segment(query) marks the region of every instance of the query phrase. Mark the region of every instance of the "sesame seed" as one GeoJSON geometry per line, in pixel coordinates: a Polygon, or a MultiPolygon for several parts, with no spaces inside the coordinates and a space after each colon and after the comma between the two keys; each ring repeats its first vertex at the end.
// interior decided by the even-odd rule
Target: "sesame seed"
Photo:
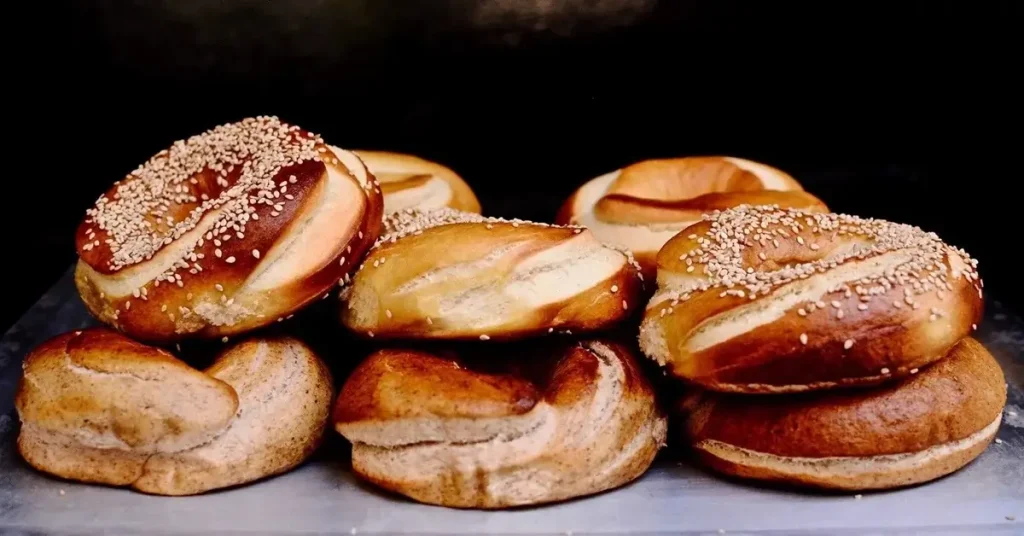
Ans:
{"type": "Polygon", "coordinates": [[[843,318],[845,314],[843,310],[841,309],[836,311],[836,317],[837,319],[841,319],[843,318]]]}
{"type": "Polygon", "coordinates": [[[433,325],[433,322],[431,317],[427,317],[426,320],[427,324],[429,325],[433,325]]]}
{"type": "Polygon", "coordinates": [[[806,345],[808,344],[808,337],[806,333],[802,333],[799,338],[801,344],[806,345]]]}
{"type": "Polygon", "coordinates": [[[763,261],[767,260],[767,257],[765,253],[764,252],[760,252],[758,255],[759,258],[763,261]]]}
{"type": "Polygon", "coordinates": [[[218,248],[217,250],[216,248],[214,253],[217,258],[221,258],[223,254],[221,249],[218,248]]]}
{"type": "Polygon", "coordinates": [[[977,329],[977,325],[978,324],[974,323],[972,325],[972,330],[977,330],[978,328],[977,329]]]}
{"type": "Polygon", "coordinates": [[[805,316],[808,314],[806,310],[803,308],[799,308],[797,312],[799,316],[805,316]]]}
{"type": "Polygon", "coordinates": [[[373,331],[369,331],[367,332],[369,337],[372,338],[374,337],[374,335],[373,331]]]}
{"type": "Polygon", "coordinates": [[[252,252],[253,257],[257,259],[261,258],[260,257],[260,253],[258,249],[253,249],[252,252]]]}
{"type": "Polygon", "coordinates": [[[390,309],[386,309],[385,312],[386,315],[389,319],[393,317],[393,315],[390,309]]]}
{"type": "Polygon", "coordinates": [[[911,375],[912,374],[915,374],[919,372],[919,370],[918,368],[914,368],[909,371],[911,375]]]}
{"type": "Polygon", "coordinates": [[[233,256],[229,256],[225,261],[230,264],[234,263],[236,260],[237,259],[233,256]]]}
{"type": "Polygon", "coordinates": [[[130,309],[131,303],[130,301],[126,301],[125,303],[125,307],[124,307],[126,311],[130,309]]]}
{"type": "Polygon", "coordinates": [[[865,311],[868,309],[868,305],[864,303],[860,303],[857,307],[860,311],[865,311]]]}
{"type": "Polygon", "coordinates": [[[549,327],[548,329],[548,333],[552,333],[554,332],[554,328],[553,327],[549,327]]]}
{"type": "Polygon", "coordinates": [[[996,444],[1002,444],[1003,442],[1000,438],[996,438],[995,441],[996,444]]]}
{"type": "Polygon", "coordinates": [[[618,285],[612,285],[611,289],[610,289],[612,293],[616,293],[619,289],[618,285]]]}
{"type": "Polygon", "coordinates": [[[161,307],[160,311],[165,313],[168,307],[166,304],[162,304],[161,307]]]}
{"type": "Polygon", "coordinates": [[[344,266],[346,259],[346,257],[342,256],[341,258],[340,256],[339,264],[340,266],[344,266]]]}
{"type": "Polygon", "coordinates": [[[221,284],[217,283],[214,286],[217,291],[222,292],[224,291],[224,287],[221,284]]]}
{"type": "Polygon", "coordinates": [[[886,375],[890,373],[890,369],[886,368],[882,368],[881,370],[881,374],[886,375]]]}
{"type": "Polygon", "coordinates": [[[622,308],[625,310],[629,309],[628,308],[628,304],[626,300],[623,300],[622,303],[622,308]]]}
{"type": "Polygon", "coordinates": [[[479,336],[479,338],[481,341],[485,341],[490,340],[490,337],[488,335],[484,334],[483,334],[479,336]]]}
{"type": "Polygon", "coordinates": [[[854,344],[854,340],[852,339],[847,339],[844,343],[844,349],[851,349],[854,344]]]}
{"type": "Polygon", "coordinates": [[[222,343],[227,343],[229,340],[230,339],[226,336],[225,336],[221,338],[222,343]]]}
{"type": "Polygon", "coordinates": [[[831,303],[832,307],[837,309],[841,308],[841,304],[842,305],[839,301],[832,300],[831,303]]]}
{"type": "Polygon", "coordinates": [[[817,244],[812,243],[809,247],[811,250],[816,251],[820,249],[820,246],[817,244]]]}

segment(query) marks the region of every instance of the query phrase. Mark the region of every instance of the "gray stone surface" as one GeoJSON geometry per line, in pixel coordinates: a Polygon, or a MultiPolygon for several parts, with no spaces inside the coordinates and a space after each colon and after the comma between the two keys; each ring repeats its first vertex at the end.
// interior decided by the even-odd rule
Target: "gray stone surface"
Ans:
{"type": "Polygon", "coordinates": [[[1002,363],[1010,388],[1008,412],[998,436],[1003,443],[993,445],[976,461],[956,474],[926,485],[895,491],[855,495],[818,494],[754,486],[717,478],[665,454],[647,474],[630,486],[589,498],[548,506],[496,512],[462,511],[422,505],[380,492],[357,482],[349,471],[345,443],[334,437],[313,460],[293,472],[252,485],[195,497],[171,498],[148,496],[127,490],[77,484],[49,478],[28,468],[14,450],[17,422],[12,399],[25,353],[49,336],[93,324],[76,297],[69,271],[0,341],[0,532],[5,534],[68,533],[76,534],[195,533],[293,534],[297,533],[388,534],[606,534],[623,533],[748,534],[755,533],[798,534],[1024,534],[1024,321],[1008,313],[997,300],[987,302],[987,317],[977,335],[1002,363]]]}

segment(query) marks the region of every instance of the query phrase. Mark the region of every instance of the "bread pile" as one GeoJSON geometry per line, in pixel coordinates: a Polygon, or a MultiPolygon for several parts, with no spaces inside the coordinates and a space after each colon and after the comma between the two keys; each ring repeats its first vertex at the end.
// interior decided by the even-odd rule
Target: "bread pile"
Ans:
{"type": "Polygon", "coordinates": [[[76,285],[88,310],[106,326],[58,335],[27,355],[15,403],[22,423],[17,449],[32,467],[58,477],[164,495],[187,495],[249,483],[296,468],[322,444],[329,423],[352,444],[352,468],[362,479],[420,502],[464,508],[498,508],[554,502],[617,488],[643,475],[666,442],[666,419],[643,367],[658,367],[686,387],[672,406],[687,444],[707,467],[733,476],[836,489],[891,488],[930,480],[957,470],[979,455],[997,433],[1007,392],[1000,367],[972,334],[982,316],[982,284],[973,258],[916,227],[831,213],[790,176],[769,166],[736,158],[702,157],[642,162],[587,182],[565,203],[554,224],[484,217],[469,185],[447,167],[405,154],[344,150],[276,117],[257,117],[211,129],[160,152],[101,195],[78,228],[76,285]],[[326,335],[358,338],[372,348],[368,354],[322,357],[293,334],[292,315],[324,313],[310,304],[332,297],[333,322],[344,327],[326,335]],[[359,361],[353,373],[333,378],[327,364],[359,361]],[[193,348],[218,344],[215,359],[205,367],[193,348]]]}
{"type": "Polygon", "coordinates": [[[549,502],[598,492],[630,482],[647,470],[664,441],[667,426],[655,403],[654,394],[629,347],[597,334],[626,320],[641,307],[642,281],[630,254],[602,245],[585,229],[485,217],[449,209],[431,211],[406,210],[385,218],[384,233],[342,295],[341,320],[349,329],[382,345],[344,383],[333,414],[335,429],[353,443],[352,467],[363,479],[423,502],[459,507],[494,508],[549,502]]]}
{"type": "MultiPolygon", "coordinates": [[[[643,352],[692,388],[679,406],[688,442],[708,467],[735,476],[829,488],[864,489],[895,487],[927,481],[957,470],[980,454],[995,436],[1005,403],[1006,387],[1002,372],[990,354],[970,336],[982,316],[982,283],[972,258],[933,235],[912,226],[825,212],[823,205],[786,209],[777,204],[746,204],[747,193],[724,193],[717,199],[738,202],[733,208],[708,212],[663,244],[654,259],[658,288],[645,309],[638,337],[643,352]]],[[[699,183],[700,170],[632,181],[629,187],[639,190],[656,181],[663,192],[678,192],[699,183]]],[[[696,202],[661,198],[677,206],[696,202]]]]}

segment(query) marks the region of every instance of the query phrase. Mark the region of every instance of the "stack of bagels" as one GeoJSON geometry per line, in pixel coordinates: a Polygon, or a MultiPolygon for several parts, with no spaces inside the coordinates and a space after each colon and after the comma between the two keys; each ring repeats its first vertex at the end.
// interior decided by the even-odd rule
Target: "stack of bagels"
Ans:
{"type": "Polygon", "coordinates": [[[634,248],[659,285],[645,309],[638,334],[641,350],[689,388],[676,405],[686,440],[707,467],[734,476],[816,487],[852,490],[887,488],[923,482],[953,472],[978,456],[996,435],[1007,396],[1002,370],[984,347],[970,336],[983,316],[982,283],[972,258],[933,235],[913,226],[832,213],[785,173],[767,166],[733,158],[684,158],[640,163],[598,178],[581,187],[561,211],[560,221],[590,223],[600,239],[634,248]]]}
{"type": "Polygon", "coordinates": [[[780,170],[748,160],[710,157],[647,161],[599,177],[583,185],[561,208],[554,224],[485,217],[469,185],[449,168],[408,154],[345,150],[277,117],[256,117],[210,129],[159,152],[101,195],[77,229],[75,284],[88,311],[105,326],[61,334],[29,352],[15,402],[21,422],[17,449],[32,467],[57,477],[163,495],[185,495],[245,484],[296,468],[319,448],[330,426],[351,443],[352,470],[364,480],[421,502],[464,508],[498,508],[554,502],[613,489],[642,476],[666,442],[667,418],[678,418],[686,445],[711,469],[741,477],[841,489],[887,488],[922,482],[953,472],[979,455],[997,433],[1006,395],[1002,370],[971,335],[982,315],[982,285],[973,258],[916,227],[834,213],[780,170]],[[323,313],[309,305],[334,296],[334,337],[361,339],[371,351],[330,356],[295,335],[293,315],[323,313]],[[644,371],[659,367],[686,387],[658,393],[644,371]],[[358,362],[351,374],[338,374],[338,363],[358,362]],[[215,348],[211,362],[199,350],[215,348]]]}

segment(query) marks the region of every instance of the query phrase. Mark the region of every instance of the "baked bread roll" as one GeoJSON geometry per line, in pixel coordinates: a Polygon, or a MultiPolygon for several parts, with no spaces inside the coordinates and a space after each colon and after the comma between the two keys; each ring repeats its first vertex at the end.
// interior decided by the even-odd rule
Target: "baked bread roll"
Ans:
{"type": "Polygon", "coordinates": [[[17,447],[23,458],[36,469],[66,479],[133,488],[146,493],[165,495],[189,495],[240,484],[288,471],[306,459],[319,445],[329,416],[333,387],[329,371],[312,351],[295,339],[252,339],[227,348],[205,372],[195,370],[162,349],[143,345],[107,329],[93,329],[61,335],[41,345],[27,356],[15,403],[22,423],[17,447]]]}
{"type": "Polygon", "coordinates": [[[632,256],[601,244],[585,229],[492,218],[444,209],[430,212],[404,211],[386,217],[384,235],[366,258],[341,298],[347,302],[341,309],[342,323],[357,333],[369,337],[423,339],[509,339],[558,331],[584,332],[609,327],[640,309],[641,278],[632,256]]]}
{"type": "Polygon", "coordinates": [[[467,183],[451,169],[436,163],[415,156],[389,152],[360,150],[356,152],[379,182],[384,198],[384,212],[389,213],[407,209],[433,210],[445,207],[467,212],[480,213],[481,209],[479,201],[467,183]]]}
{"type": "Polygon", "coordinates": [[[687,418],[688,436],[701,460],[717,471],[740,477],[823,488],[850,490],[890,488],[925,482],[953,472],[975,459],[990,443],[997,432],[1006,398],[1006,386],[1001,368],[981,344],[968,337],[954,347],[947,358],[902,381],[871,390],[851,390],[755,398],[707,393],[695,406],[687,418]]]}
{"type": "MultiPolygon", "coordinates": [[[[333,415],[336,430],[352,442],[352,462],[355,472],[367,481],[426,503],[465,508],[496,508],[551,502],[594,493],[622,485],[640,476],[649,466],[665,440],[666,424],[655,403],[654,393],[627,348],[610,342],[590,341],[547,350],[505,349],[504,356],[480,355],[475,359],[439,356],[421,351],[392,349],[378,351],[359,366],[342,388],[333,415]]],[[[503,347],[487,345],[499,353],[503,347]]]]}
{"type": "Polygon", "coordinates": [[[168,341],[188,336],[218,337],[245,332],[285,317],[318,298],[348,273],[378,236],[383,204],[377,182],[354,153],[329,149],[320,138],[269,116],[221,126],[178,143],[159,153],[101,196],[79,227],[75,240],[80,258],[74,280],[87,307],[97,318],[139,340],[168,341]]]}
{"type": "Polygon", "coordinates": [[[743,207],[712,213],[668,242],[657,256],[659,289],[646,309],[640,332],[641,349],[674,375],[712,390],[744,392],[790,392],[859,384],[871,384],[906,375],[942,357],[980,321],[983,308],[982,285],[973,260],[964,251],[945,244],[936,235],[908,225],[844,215],[812,213],[769,206],[743,207]]]}
{"type": "Polygon", "coordinates": [[[821,212],[827,211],[825,204],[803,190],[800,184],[788,174],[764,164],[733,157],[687,157],[643,161],[595,178],[583,185],[563,205],[556,219],[558,224],[577,224],[589,228],[599,240],[631,250],[647,275],[653,278],[656,254],[669,239],[689,225],[699,221],[704,213],[745,204],[772,204],[821,212]]]}

